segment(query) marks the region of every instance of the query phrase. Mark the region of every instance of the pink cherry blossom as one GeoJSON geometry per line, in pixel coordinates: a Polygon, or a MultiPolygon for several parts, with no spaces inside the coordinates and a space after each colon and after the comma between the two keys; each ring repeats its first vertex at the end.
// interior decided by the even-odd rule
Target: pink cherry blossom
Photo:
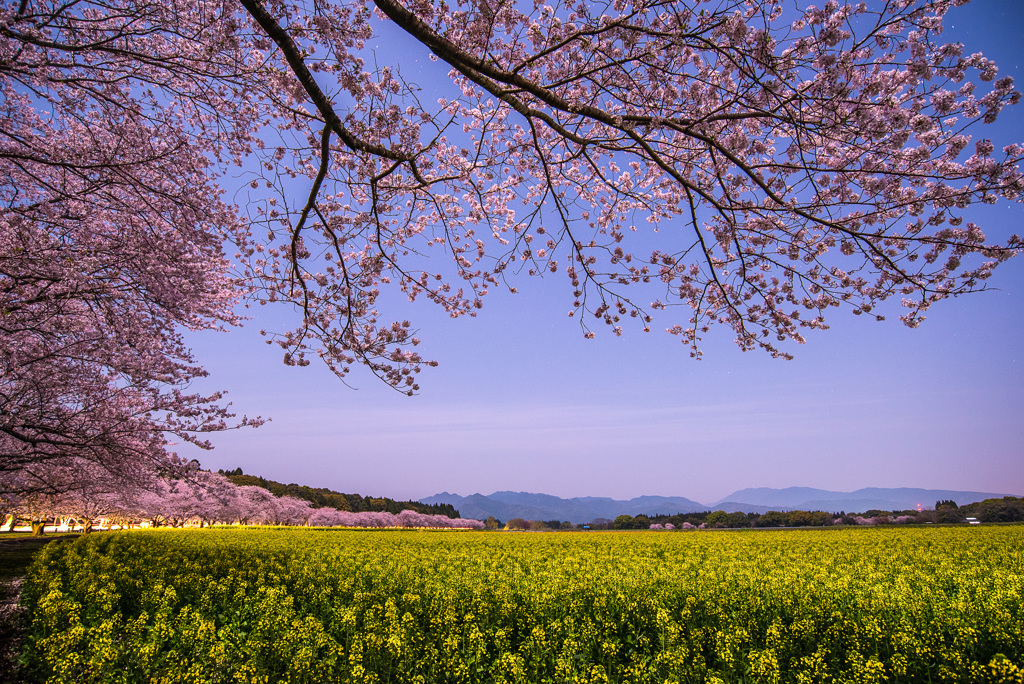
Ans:
{"type": "MultiPolygon", "coordinates": [[[[720,5],[624,0],[614,9],[578,0],[545,5],[413,0],[158,2],[18,0],[0,4],[0,472],[8,495],[66,487],[58,474],[89,463],[138,486],[153,485],[155,474],[189,475],[172,446],[185,439],[207,447],[203,434],[260,422],[233,416],[220,394],[196,395],[188,386],[206,373],[182,342],[182,330],[220,329],[241,323],[234,307],[270,304],[297,310],[292,329],[264,332],[291,366],[319,358],[342,379],[358,364],[402,392],[415,393],[423,366],[414,325],[383,312],[385,290],[439,306],[454,317],[475,315],[487,293],[526,275],[562,274],[572,315],[590,338],[602,327],[618,336],[630,322],[650,331],[655,317],[697,357],[702,336],[714,325],[730,327],[739,346],[788,358],[807,330],[825,329],[835,308],[882,318],[882,303],[901,302],[903,323],[915,328],[935,302],[985,287],[987,277],[1022,246],[1018,235],[989,238],[969,220],[971,204],[1022,200],[1021,146],[971,137],[1022,97],[989,59],[935,41],[952,0],[810,7],[798,17],[779,0],[720,5]],[[366,42],[380,21],[391,21],[409,36],[409,49],[447,62],[457,92],[440,100],[404,80],[396,67],[367,60],[366,42]]],[[[307,513],[268,504],[253,520],[298,520],[307,513]]],[[[394,520],[370,516],[366,522],[385,527],[394,520]]]]}

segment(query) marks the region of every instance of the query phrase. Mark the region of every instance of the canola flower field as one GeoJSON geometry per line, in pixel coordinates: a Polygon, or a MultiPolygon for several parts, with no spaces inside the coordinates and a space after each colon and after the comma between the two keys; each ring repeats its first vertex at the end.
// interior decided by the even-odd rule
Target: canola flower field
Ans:
{"type": "Polygon", "coordinates": [[[22,657],[26,674],[38,682],[496,682],[1024,682],[1024,526],[958,528],[893,528],[772,531],[516,534],[506,533],[285,529],[161,530],[95,534],[46,546],[32,567],[21,594],[31,620],[22,657]]]}

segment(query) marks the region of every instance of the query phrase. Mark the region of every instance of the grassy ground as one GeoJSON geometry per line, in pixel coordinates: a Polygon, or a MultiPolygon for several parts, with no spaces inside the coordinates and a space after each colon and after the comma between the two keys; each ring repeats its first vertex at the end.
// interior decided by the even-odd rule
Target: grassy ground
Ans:
{"type": "Polygon", "coordinates": [[[0,533],[0,682],[9,682],[13,684],[19,681],[16,671],[16,659],[20,649],[21,615],[18,609],[19,593],[21,582],[35,554],[46,544],[55,540],[77,535],[48,535],[40,537],[32,537],[29,533],[21,532],[0,533]]]}
{"type": "Polygon", "coordinates": [[[6,585],[12,581],[23,576],[36,552],[45,544],[56,539],[71,535],[47,535],[39,537],[33,537],[28,533],[0,533],[0,585],[6,585]]]}

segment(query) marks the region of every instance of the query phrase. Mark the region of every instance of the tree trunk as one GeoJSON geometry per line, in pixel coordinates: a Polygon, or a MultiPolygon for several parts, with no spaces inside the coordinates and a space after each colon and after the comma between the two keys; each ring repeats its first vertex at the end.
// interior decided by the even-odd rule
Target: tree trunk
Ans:
{"type": "Polygon", "coordinates": [[[93,528],[93,521],[90,519],[82,519],[81,524],[83,534],[88,534],[92,532],[93,528]]]}
{"type": "Polygon", "coordinates": [[[17,516],[14,514],[6,514],[3,526],[0,526],[0,532],[12,532],[16,522],[17,516]]]}
{"type": "Polygon", "coordinates": [[[45,533],[45,529],[46,521],[32,520],[31,522],[32,536],[43,536],[45,533]]]}

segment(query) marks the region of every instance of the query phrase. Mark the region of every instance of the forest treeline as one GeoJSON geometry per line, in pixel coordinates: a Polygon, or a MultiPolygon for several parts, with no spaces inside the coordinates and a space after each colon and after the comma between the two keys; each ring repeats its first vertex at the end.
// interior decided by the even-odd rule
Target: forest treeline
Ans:
{"type": "MultiPolygon", "coordinates": [[[[626,530],[635,529],[700,529],[806,527],[820,527],[840,525],[933,524],[952,524],[970,522],[995,523],[1024,522],[1024,498],[1009,496],[1000,498],[993,498],[960,506],[953,500],[938,500],[934,509],[920,510],[915,509],[892,511],[874,509],[859,513],[792,510],[760,513],[728,512],[722,510],[685,513],[670,515],[620,515],[613,520],[600,519],[581,525],[555,520],[535,522],[516,517],[504,524],[505,529],[539,530],[600,529],[626,530]]],[[[502,522],[490,517],[487,522],[488,529],[501,528],[502,522]]]]}
{"type": "Polygon", "coordinates": [[[874,509],[858,513],[793,510],[758,513],[711,511],[671,515],[655,515],[621,516],[602,525],[609,529],[647,529],[654,525],[682,528],[689,526],[709,528],[732,528],[811,527],[841,525],[853,525],[963,523],[972,520],[985,523],[1012,522],[1024,522],[1024,498],[1008,496],[1000,498],[993,498],[960,506],[951,500],[939,500],[932,510],[905,510],[891,511],[874,509]]]}
{"type": "Polygon", "coordinates": [[[337,492],[327,488],[316,488],[293,483],[285,484],[258,476],[244,474],[241,468],[226,471],[218,470],[237,486],[257,486],[267,490],[279,497],[288,496],[307,501],[315,508],[327,507],[356,513],[363,512],[385,512],[397,514],[404,510],[411,510],[428,515],[444,515],[450,518],[460,518],[459,512],[450,504],[426,504],[415,501],[398,501],[388,498],[365,497],[358,494],[348,494],[337,492]]]}

